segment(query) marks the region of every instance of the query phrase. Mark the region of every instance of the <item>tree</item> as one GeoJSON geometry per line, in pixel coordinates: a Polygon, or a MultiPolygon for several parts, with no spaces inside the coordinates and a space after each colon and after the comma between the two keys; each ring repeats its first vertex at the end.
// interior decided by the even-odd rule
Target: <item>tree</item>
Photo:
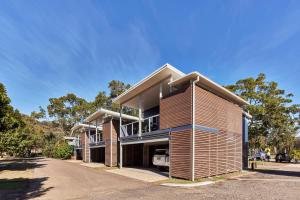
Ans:
{"type": "Polygon", "coordinates": [[[97,96],[96,96],[94,101],[92,102],[91,103],[94,109],[97,110],[104,107],[105,108],[107,108],[109,103],[109,97],[107,97],[105,92],[101,91],[100,91],[97,96]]]}
{"type": "Polygon", "coordinates": [[[110,90],[110,98],[114,98],[118,96],[124,92],[126,90],[130,88],[130,84],[125,84],[124,82],[116,80],[113,80],[109,82],[108,87],[110,90]]]}
{"type": "Polygon", "coordinates": [[[0,134],[2,134],[8,131],[9,130],[15,129],[22,125],[22,123],[20,119],[19,113],[16,109],[16,112],[10,104],[11,101],[7,94],[5,87],[1,82],[0,84],[0,134]]]}
{"type": "Polygon", "coordinates": [[[38,120],[41,119],[45,118],[46,117],[46,113],[45,109],[43,109],[40,105],[39,107],[39,112],[34,111],[32,112],[31,113],[31,117],[38,120]]]}
{"type": "Polygon", "coordinates": [[[272,81],[270,82],[266,81],[266,76],[263,74],[259,74],[257,78],[248,78],[239,80],[233,85],[225,86],[229,89],[246,100],[251,104],[246,108],[253,117],[250,121],[249,126],[249,143],[251,148],[264,148],[268,145],[270,145],[281,151],[285,149],[290,150],[293,146],[293,142],[299,127],[298,123],[299,119],[300,106],[296,104],[292,104],[292,94],[286,94],[284,90],[278,88],[278,84],[272,81]]]}
{"type": "Polygon", "coordinates": [[[11,146],[10,147],[10,142],[13,137],[14,139],[15,133],[16,133],[24,128],[25,124],[22,119],[22,117],[19,111],[14,109],[10,104],[11,101],[7,94],[5,87],[1,82],[0,84],[0,154],[1,158],[3,156],[3,152],[6,152],[9,148],[13,148],[17,146],[16,145],[20,145],[19,143],[14,143],[15,145],[11,146]]]}
{"type": "Polygon", "coordinates": [[[50,98],[49,101],[50,103],[47,107],[49,116],[54,118],[61,128],[61,129],[65,134],[69,132],[71,128],[71,127],[75,125],[75,123],[81,122],[91,113],[89,107],[90,109],[90,105],[85,99],[77,97],[75,94],[70,93],[65,96],[64,96],[57,98],[50,98]]]}

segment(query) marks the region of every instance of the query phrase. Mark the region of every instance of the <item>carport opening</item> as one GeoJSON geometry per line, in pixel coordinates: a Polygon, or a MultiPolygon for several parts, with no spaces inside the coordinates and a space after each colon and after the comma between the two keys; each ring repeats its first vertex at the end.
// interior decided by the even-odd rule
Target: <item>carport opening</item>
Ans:
{"type": "Polygon", "coordinates": [[[104,163],[105,161],[105,148],[103,147],[99,147],[97,148],[91,148],[90,150],[91,158],[91,162],[104,163]]]}
{"type": "MultiPolygon", "coordinates": [[[[168,166],[163,166],[165,157],[164,157],[163,153],[160,153],[161,159],[161,164],[163,165],[157,165],[153,163],[153,160],[154,156],[158,154],[158,152],[162,152],[166,151],[168,154],[169,150],[169,143],[167,142],[162,142],[160,143],[147,143],[135,144],[123,145],[123,167],[128,167],[139,168],[148,169],[152,171],[156,171],[159,173],[163,173],[168,172],[169,168],[168,166]]],[[[169,159],[167,154],[166,156],[168,160],[169,159]]]]}
{"type": "Polygon", "coordinates": [[[82,156],[82,149],[76,149],[76,160],[82,160],[83,159],[82,156]]]}

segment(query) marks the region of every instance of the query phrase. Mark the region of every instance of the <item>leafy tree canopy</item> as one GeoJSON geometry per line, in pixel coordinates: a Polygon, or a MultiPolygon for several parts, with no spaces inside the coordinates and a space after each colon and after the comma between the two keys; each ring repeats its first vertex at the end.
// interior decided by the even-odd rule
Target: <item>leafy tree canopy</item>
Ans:
{"type": "Polygon", "coordinates": [[[250,120],[249,127],[249,137],[250,147],[255,148],[263,148],[269,145],[276,147],[280,151],[286,149],[290,150],[292,148],[295,141],[295,137],[299,128],[299,119],[300,105],[296,104],[292,104],[292,100],[293,94],[288,94],[283,90],[278,88],[278,84],[272,81],[268,83],[265,74],[259,74],[257,78],[248,78],[239,80],[233,85],[226,86],[226,88],[232,91],[246,100],[251,104],[247,108],[253,118],[250,120]]]}

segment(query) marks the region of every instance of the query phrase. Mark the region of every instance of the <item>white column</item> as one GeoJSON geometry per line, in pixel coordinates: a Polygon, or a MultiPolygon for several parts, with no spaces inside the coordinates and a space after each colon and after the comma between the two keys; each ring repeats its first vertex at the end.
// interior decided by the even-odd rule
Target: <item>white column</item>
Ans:
{"type": "Polygon", "coordinates": [[[112,143],[113,145],[112,140],[112,132],[113,126],[112,119],[111,117],[110,124],[110,128],[111,126],[110,131],[110,167],[112,167],[112,143]]]}
{"type": "Polygon", "coordinates": [[[139,126],[138,135],[141,136],[142,130],[142,117],[141,106],[142,108],[141,103],[141,98],[139,95],[138,99],[138,103],[139,117],[139,126]]]}
{"type": "Polygon", "coordinates": [[[163,90],[162,86],[162,82],[160,82],[159,87],[159,99],[162,99],[162,88],[163,90]]]}
{"type": "Polygon", "coordinates": [[[123,149],[121,142],[120,144],[120,164],[119,168],[122,168],[123,162],[123,157],[122,152],[123,154],[123,150],[122,147],[123,149]]]}
{"type": "Polygon", "coordinates": [[[96,118],[96,131],[95,132],[96,136],[95,139],[96,137],[96,142],[98,142],[98,120],[96,118]]]}
{"type": "Polygon", "coordinates": [[[89,158],[89,162],[91,162],[91,156],[90,143],[90,137],[91,133],[90,128],[90,124],[89,122],[88,135],[88,146],[89,158]]]}
{"type": "MultiPolygon", "coordinates": [[[[172,93],[172,85],[170,85],[169,88],[169,93],[172,93]]],[[[173,77],[171,75],[170,80],[171,83],[173,81],[173,77]]]]}
{"type": "Polygon", "coordinates": [[[122,123],[122,105],[120,105],[120,109],[119,114],[120,112],[119,125],[119,143],[120,147],[119,145],[120,153],[119,151],[120,156],[119,154],[120,157],[119,160],[120,158],[119,163],[119,168],[122,168],[122,146],[121,141],[122,129],[121,131],[122,123]]]}

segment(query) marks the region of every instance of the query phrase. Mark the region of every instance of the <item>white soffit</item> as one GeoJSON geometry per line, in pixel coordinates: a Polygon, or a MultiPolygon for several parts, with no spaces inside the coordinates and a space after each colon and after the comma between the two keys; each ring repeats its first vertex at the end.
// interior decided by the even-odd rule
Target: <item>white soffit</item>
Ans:
{"type": "MultiPolygon", "coordinates": [[[[102,119],[107,116],[109,116],[113,117],[118,118],[120,117],[120,113],[109,110],[102,108],[100,108],[100,109],[89,116],[83,121],[86,122],[90,122],[100,118],[102,119]]],[[[123,119],[134,120],[136,121],[140,119],[139,118],[134,116],[123,114],[122,113],[122,117],[123,119]]]]}
{"type": "Polygon", "coordinates": [[[128,101],[144,91],[158,83],[163,80],[171,76],[175,79],[185,76],[185,74],[171,65],[170,64],[166,64],[161,67],[139,82],[131,87],[123,93],[114,99],[113,98],[113,103],[122,104],[128,101]]]}
{"type": "Polygon", "coordinates": [[[249,105],[249,103],[240,97],[233,93],[227,89],[211,80],[198,72],[192,72],[183,77],[177,79],[169,83],[169,84],[174,86],[183,83],[192,79],[197,79],[195,78],[199,77],[199,83],[202,84],[223,96],[226,97],[231,100],[242,106],[245,105],[249,105]]]}
{"type": "MultiPolygon", "coordinates": [[[[84,124],[80,123],[78,124],[77,124],[71,128],[71,131],[73,131],[77,130],[81,128],[89,128],[89,127],[93,129],[97,129],[96,128],[96,126],[92,125],[84,124]]],[[[97,130],[102,130],[102,127],[100,126],[97,127],[99,129],[97,130]]]]}

